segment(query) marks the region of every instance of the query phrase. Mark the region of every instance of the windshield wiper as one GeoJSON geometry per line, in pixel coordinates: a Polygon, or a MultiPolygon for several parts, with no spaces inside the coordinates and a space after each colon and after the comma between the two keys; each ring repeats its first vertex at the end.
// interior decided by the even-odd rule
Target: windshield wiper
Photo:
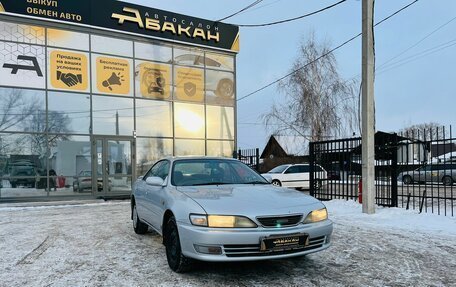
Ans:
{"type": "Polygon", "coordinates": [[[202,183],[192,184],[192,186],[198,186],[213,185],[223,185],[230,184],[232,183],[220,182],[210,182],[206,183],[202,183]]]}
{"type": "Polygon", "coordinates": [[[245,184],[269,184],[269,183],[262,181],[253,181],[244,183],[245,184]]]}

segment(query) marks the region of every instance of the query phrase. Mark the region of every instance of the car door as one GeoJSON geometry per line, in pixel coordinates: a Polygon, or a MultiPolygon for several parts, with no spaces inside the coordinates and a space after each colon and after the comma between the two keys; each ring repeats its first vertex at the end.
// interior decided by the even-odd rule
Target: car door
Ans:
{"type": "Polygon", "coordinates": [[[431,181],[434,183],[439,183],[441,178],[443,177],[443,174],[445,169],[445,165],[441,164],[437,164],[439,165],[433,165],[431,169],[431,181]]]}
{"type": "Polygon", "coordinates": [[[146,173],[142,179],[137,181],[135,189],[135,198],[137,210],[138,214],[142,220],[147,222],[147,223],[151,224],[152,219],[153,215],[151,206],[150,205],[150,201],[148,198],[149,185],[145,182],[147,178],[153,176],[158,173],[159,168],[162,166],[163,162],[161,161],[153,165],[151,169],[146,173]]]}
{"type": "Polygon", "coordinates": [[[423,182],[430,181],[431,179],[431,167],[430,165],[426,165],[413,172],[413,181],[418,182],[423,182]]]}
{"type": "MultiPolygon", "coordinates": [[[[299,177],[303,180],[300,183],[300,187],[306,189],[308,189],[310,186],[310,166],[308,165],[301,165],[300,168],[300,173],[299,177]]],[[[318,170],[319,171],[318,167],[316,167],[316,171],[315,172],[316,178],[320,178],[319,174],[318,170]]]]}
{"type": "MultiPolygon", "coordinates": [[[[161,226],[161,220],[164,209],[166,193],[165,192],[166,187],[160,186],[155,186],[147,185],[146,197],[145,198],[147,207],[150,213],[150,223],[156,230],[160,230],[161,226]]],[[[150,176],[159,177],[165,181],[169,173],[170,163],[168,160],[163,160],[157,168],[153,170],[150,176]]]]}
{"type": "Polygon", "coordinates": [[[288,187],[300,187],[303,181],[302,176],[300,172],[300,166],[296,165],[291,165],[288,169],[284,171],[283,176],[282,185],[288,187]]]}

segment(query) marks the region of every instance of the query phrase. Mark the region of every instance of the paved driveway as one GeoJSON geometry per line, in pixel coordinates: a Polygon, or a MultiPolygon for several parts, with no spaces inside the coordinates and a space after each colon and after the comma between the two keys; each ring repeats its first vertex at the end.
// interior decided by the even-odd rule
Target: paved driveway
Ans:
{"type": "Polygon", "coordinates": [[[381,229],[365,224],[358,224],[345,215],[333,214],[335,229],[332,247],[328,250],[302,258],[286,260],[246,263],[218,264],[200,263],[194,272],[186,274],[174,274],[167,266],[165,252],[159,236],[152,232],[142,236],[135,234],[131,227],[128,202],[113,202],[105,204],[33,208],[0,208],[0,286],[228,286],[456,286],[456,237],[395,231],[388,228],[381,229]]]}

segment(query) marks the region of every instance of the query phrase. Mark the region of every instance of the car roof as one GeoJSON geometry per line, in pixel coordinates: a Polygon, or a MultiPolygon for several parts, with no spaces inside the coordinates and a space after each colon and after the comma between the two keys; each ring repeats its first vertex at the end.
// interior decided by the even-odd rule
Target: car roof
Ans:
{"type": "Polygon", "coordinates": [[[170,157],[165,157],[157,161],[157,162],[161,160],[177,161],[182,160],[200,160],[198,159],[207,160],[221,160],[238,161],[237,159],[225,157],[220,157],[202,156],[168,156],[170,157]]]}
{"type": "Polygon", "coordinates": [[[303,164],[300,163],[296,164],[284,164],[280,166],[306,166],[310,165],[305,163],[303,164]]]}

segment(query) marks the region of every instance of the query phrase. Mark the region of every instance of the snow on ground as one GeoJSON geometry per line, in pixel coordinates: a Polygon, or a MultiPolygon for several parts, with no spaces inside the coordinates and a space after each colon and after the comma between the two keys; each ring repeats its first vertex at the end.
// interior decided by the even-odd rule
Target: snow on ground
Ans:
{"type": "Polygon", "coordinates": [[[357,223],[362,226],[373,228],[389,229],[398,232],[404,232],[427,233],[431,235],[438,234],[448,236],[456,236],[456,218],[426,213],[420,214],[418,210],[407,210],[400,208],[376,207],[376,213],[372,215],[362,214],[362,205],[355,201],[333,200],[328,202],[324,202],[329,212],[329,216],[338,223],[352,223],[355,227],[357,223]]]}
{"type": "Polygon", "coordinates": [[[186,274],[175,274],[168,268],[161,237],[152,231],[143,236],[134,234],[131,226],[129,201],[117,202],[78,204],[65,204],[61,206],[29,207],[0,206],[0,286],[266,286],[456,286],[456,218],[425,214],[399,209],[377,208],[377,214],[368,216],[361,213],[361,205],[354,202],[334,201],[325,203],[335,224],[332,247],[325,251],[304,257],[285,260],[222,264],[199,263],[193,272],[186,274]]]}

